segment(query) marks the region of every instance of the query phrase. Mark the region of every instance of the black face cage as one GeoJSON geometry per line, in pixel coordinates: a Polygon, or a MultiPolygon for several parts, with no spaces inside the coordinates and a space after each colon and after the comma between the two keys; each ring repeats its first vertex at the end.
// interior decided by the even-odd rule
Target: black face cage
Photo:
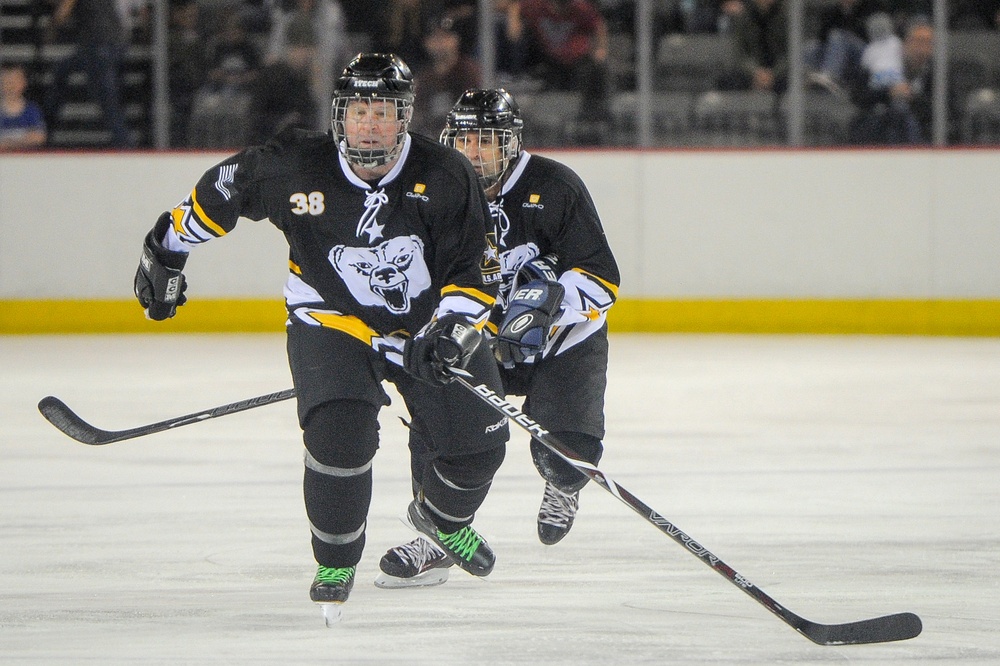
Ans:
{"type": "Polygon", "coordinates": [[[483,189],[488,190],[503,178],[510,164],[520,154],[520,132],[512,129],[482,128],[467,129],[448,127],[443,130],[439,139],[441,143],[465,153],[463,149],[465,141],[478,141],[481,147],[484,137],[494,145],[501,147],[499,151],[495,151],[497,158],[485,159],[481,151],[477,151],[477,159],[469,159],[477,171],[483,189]]]}
{"type": "Polygon", "coordinates": [[[389,163],[398,156],[402,148],[412,115],[412,101],[408,99],[388,96],[351,94],[333,97],[331,122],[333,135],[339,150],[350,163],[365,168],[374,168],[389,163]],[[384,102],[394,107],[397,125],[396,140],[392,148],[361,148],[349,146],[345,126],[348,105],[354,101],[361,101],[373,104],[384,102]]]}

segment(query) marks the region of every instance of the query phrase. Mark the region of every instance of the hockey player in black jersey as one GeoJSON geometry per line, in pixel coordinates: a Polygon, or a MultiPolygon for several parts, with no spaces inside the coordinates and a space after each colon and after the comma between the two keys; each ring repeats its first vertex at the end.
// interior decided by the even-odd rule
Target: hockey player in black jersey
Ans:
{"type": "MultiPolygon", "coordinates": [[[[506,393],[525,396],[524,411],[585,460],[597,464],[603,451],[604,409],[608,355],[606,314],[617,298],[619,271],[591,196],[581,179],[564,164],[524,151],[521,140],[523,122],[515,100],[503,89],[465,91],[449,114],[440,141],[463,152],[474,167],[486,193],[494,226],[490,233],[491,249],[501,264],[501,290],[488,325],[506,393]]],[[[537,521],[538,537],[545,545],[555,544],[570,531],[578,506],[579,492],[589,479],[534,439],[530,445],[534,464],[546,482],[537,521]]],[[[389,550],[380,562],[379,587],[400,587],[444,583],[450,562],[440,548],[422,538],[389,550]]],[[[419,461],[424,443],[411,436],[411,456],[419,461]]]]}
{"type": "Polygon", "coordinates": [[[508,432],[506,422],[457,384],[451,383],[445,366],[463,366],[498,392],[502,385],[489,344],[479,344],[498,294],[501,268],[487,235],[490,210],[471,164],[454,150],[407,132],[414,94],[411,72],[398,57],[388,54],[358,54],[335,83],[331,133],[288,130],[261,146],[249,147],[208,170],[183,202],[161,216],[146,238],[134,290],[150,319],[167,319],[186,301],[183,271],[190,249],[235,230],[238,218],[267,219],[284,233],[289,246],[289,272],[284,291],[287,308],[287,349],[305,447],[304,496],[318,571],[309,595],[316,602],[337,604],[347,600],[365,543],[366,520],[372,493],[372,463],[378,444],[378,412],[389,400],[380,382],[393,381],[411,415],[410,429],[428,449],[417,483],[421,489],[408,511],[409,520],[456,564],[475,576],[488,575],[495,555],[471,524],[503,459],[508,432]]]}

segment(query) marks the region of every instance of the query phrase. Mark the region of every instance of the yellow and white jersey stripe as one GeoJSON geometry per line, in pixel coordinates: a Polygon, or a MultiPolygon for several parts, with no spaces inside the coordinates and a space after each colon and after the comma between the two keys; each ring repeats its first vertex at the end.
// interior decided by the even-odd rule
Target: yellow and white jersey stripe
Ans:
{"type": "Polygon", "coordinates": [[[573,347],[605,327],[607,313],[617,299],[618,286],[580,269],[574,269],[561,274],[559,281],[565,288],[561,311],[550,332],[550,342],[542,354],[542,358],[561,353],[573,347]]]}
{"type": "Polygon", "coordinates": [[[450,284],[441,290],[441,300],[435,314],[436,319],[446,314],[455,313],[463,315],[473,322],[476,328],[481,331],[486,325],[496,299],[483,291],[477,289],[460,287],[450,284]]]}
{"type": "Polygon", "coordinates": [[[188,197],[171,210],[171,215],[173,223],[168,237],[172,236],[174,240],[189,248],[219,237],[224,236],[227,232],[207,214],[198,202],[197,189],[194,189],[188,197]]]}
{"type": "Polygon", "coordinates": [[[617,299],[618,286],[580,269],[573,269],[561,275],[558,281],[565,287],[565,294],[562,305],[562,312],[555,323],[556,327],[599,320],[603,321],[607,312],[617,299]]]}

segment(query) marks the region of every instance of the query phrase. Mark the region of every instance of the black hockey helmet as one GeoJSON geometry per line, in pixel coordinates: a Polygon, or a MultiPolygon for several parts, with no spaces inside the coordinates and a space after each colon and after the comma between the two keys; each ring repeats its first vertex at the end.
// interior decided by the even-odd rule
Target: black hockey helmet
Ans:
{"type": "Polygon", "coordinates": [[[351,163],[370,168],[389,162],[397,156],[402,146],[410,121],[414,96],[414,85],[412,73],[404,61],[394,54],[380,53],[360,53],[354,57],[334,83],[332,106],[332,131],[340,150],[351,163]],[[348,104],[355,100],[380,101],[394,105],[398,124],[397,139],[394,147],[387,149],[363,149],[349,146],[346,137],[344,123],[348,104]]]}
{"type": "Polygon", "coordinates": [[[523,123],[518,105],[511,94],[502,88],[494,89],[469,89],[462,94],[447,116],[446,125],[440,137],[440,143],[462,150],[460,137],[468,137],[469,132],[478,132],[480,140],[488,132],[493,143],[501,148],[500,157],[492,163],[472,161],[478,170],[484,188],[489,189],[503,177],[512,161],[520,155],[523,123]]]}
{"type": "Polygon", "coordinates": [[[412,73],[404,61],[394,54],[378,53],[359,53],[349,63],[335,82],[334,96],[343,96],[370,97],[376,95],[384,97],[397,97],[412,102],[414,85],[412,73]]]}
{"type": "Polygon", "coordinates": [[[499,87],[499,89],[469,89],[462,94],[452,108],[447,117],[447,128],[452,129],[478,129],[483,128],[520,130],[523,126],[519,107],[509,92],[499,87]]]}

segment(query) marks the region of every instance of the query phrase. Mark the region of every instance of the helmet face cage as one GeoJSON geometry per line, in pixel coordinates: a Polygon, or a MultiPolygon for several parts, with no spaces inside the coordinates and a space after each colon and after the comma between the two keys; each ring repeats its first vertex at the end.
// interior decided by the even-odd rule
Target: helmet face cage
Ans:
{"type": "Polygon", "coordinates": [[[408,66],[396,55],[379,53],[361,53],[354,58],[335,82],[332,105],[332,133],[340,151],[351,164],[367,168],[374,168],[391,162],[397,158],[402,148],[412,115],[413,89],[413,78],[408,66]]]}
{"type": "Polygon", "coordinates": [[[406,99],[373,95],[369,96],[351,95],[334,95],[331,121],[333,135],[340,151],[350,163],[366,168],[374,168],[393,161],[401,151],[412,113],[412,103],[406,99]],[[349,118],[355,119],[359,116],[369,119],[356,124],[349,138],[348,129],[349,118]],[[394,133],[395,140],[388,146],[376,145],[385,138],[385,133],[394,133]],[[348,108],[353,103],[361,103],[363,111],[353,107],[349,115],[348,108]],[[385,126],[390,123],[394,126],[390,129],[385,126]]]}
{"type": "Polygon", "coordinates": [[[440,142],[463,152],[477,170],[483,188],[488,190],[502,180],[513,161],[521,154],[521,132],[523,125],[518,106],[510,94],[502,89],[469,89],[461,96],[448,115],[445,129],[440,136],[440,142]]]}
{"type": "Polygon", "coordinates": [[[479,177],[482,187],[487,190],[501,180],[510,164],[520,153],[520,134],[511,129],[482,128],[462,129],[445,128],[440,137],[440,143],[461,151],[471,161],[479,177]]]}

